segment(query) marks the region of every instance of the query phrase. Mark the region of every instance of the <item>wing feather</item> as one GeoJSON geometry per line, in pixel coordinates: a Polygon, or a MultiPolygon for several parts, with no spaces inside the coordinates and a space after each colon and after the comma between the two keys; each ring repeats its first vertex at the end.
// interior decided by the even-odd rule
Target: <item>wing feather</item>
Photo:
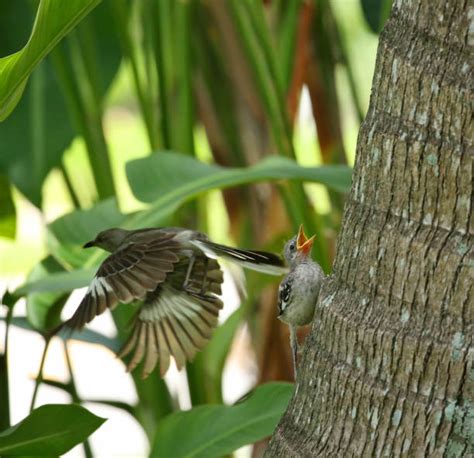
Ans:
{"type": "Polygon", "coordinates": [[[120,358],[122,358],[129,354],[135,347],[137,343],[140,330],[140,326],[134,326],[134,330],[133,330],[132,334],[126,343],[122,348],[117,355],[120,358]]]}
{"type": "Polygon", "coordinates": [[[165,240],[155,240],[138,243],[132,243],[112,254],[104,261],[98,270],[77,310],[65,325],[73,329],[80,329],[98,315],[102,313],[108,308],[113,309],[119,302],[128,303],[136,299],[143,299],[147,293],[156,289],[158,285],[165,281],[167,274],[173,271],[175,263],[179,261],[178,253],[181,248],[180,244],[172,239],[173,235],[162,233],[165,240]]]}
{"type": "MultiPolygon", "coordinates": [[[[191,290],[183,290],[181,286],[185,276],[182,271],[187,269],[187,264],[183,262],[178,264],[165,283],[160,284],[153,292],[148,293],[142,306],[137,314],[134,332],[125,346],[125,351],[120,352],[121,356],[132,351],[134,346],[144,348],[136,349],[131,362],[127,367],[131,370],[136,367],[142,358],[144,361],[142,373],[144,378],[149,375],[156,365],[158,358],[160,363],[160,373],[162,377],[168,371],[171,356],[175,360],[176,366],[180,369],[200,351],[211,337],[213,329],[217,326],[219,312],[223,305],[221,300],[209,291],[209,286],[214,285],[213,290],[219,290],[224,276],[215,273],[214,269],[221,269],[215,260],[211,266],[199,273],[203,278],[206,274],[205,292],[199,292],[198,284],[191,290]],[[143,329],[146,329],[146,344],[143,344],[143,329]],[[212,273],[212,278],[209,282],[208,273],[212,273]],[[149,337],[154,334],[154,339],[149,337]]],[[[196,281],[194,270],[192,280],[196,281]]]]}
{"type": "Polygon", "coordinates": [[[174,315],[170,315],[168,318],[174,329],[176,334],[176,337],[181,346],[187,360],[192,360],[195,355],[197,350],[196,346],[194,342],[189,334],[186,329],[180,321],[176,319],[174,315]]]}
{"type": "Polygon", "coordinates": [[[170,362],[171,349],[167,340],[166,334],[165,334],[162,321],[158,321],[155,328],[157,331],[157,339],[159,347],[160,361],[160,375],[163,377],[169,368],[170,362]]]}
{"type": "Polygon", "coordinates": [[[142,377],[145,378],[149,375],[156,365],[158,358],[158,348],[156,343],[155,330],[153,323],[149,322],[146,327],[147,333],[146,353],[142,377]]]}
{"type": "Polygon", "coordinates": [[[135,346],[135,350],[131,360],[127,366],[127,371],[131,371],[139,364],[142,359],[145,352],[146,340],[147,335],[146,334],[146,328],[147,324],[143,322],[138,322],[139,329],[138,332],[138,337],[137,342],[135,346]]]}
{"type": "Polygon", "coordinates": [[[166,334],[167,340],[170,350],[170,352],[174,357],[178,370],[179,370],[185,365],[186,359],[185,354],[182,348],[175,331],[167,316],[162,321],[164,330],[166,334]]]}
{"type": "Polygon", "coordinates": [[[163,334],[162,334],[159,322],[154,324],[155,341],[158,351],[160,366],[160,376],[164,376],[168,369],[170,364],[170,356],[165,343],[163,334]]]}

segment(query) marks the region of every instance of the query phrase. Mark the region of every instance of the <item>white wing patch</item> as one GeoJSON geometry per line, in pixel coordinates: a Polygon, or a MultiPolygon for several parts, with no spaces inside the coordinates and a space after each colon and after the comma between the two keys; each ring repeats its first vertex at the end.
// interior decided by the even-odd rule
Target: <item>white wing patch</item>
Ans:
{"type": "Polygon", "coordinates": [[[113,290],[104,277],[94,277],[87,291],[87,295],[89,293],[93,295],[95,297],[99,296],[97,295],[104,296],[108,292],[113,292],[113,290]]]}
{"type": "Polygon", "coordinates": [[[241,250],[237,251],[229,247],[220,247],[220,251],[214,251],[211,246],[204,243],[198,240],[192,240],[189,242],[199,249],[207,256],[213,259],[216,259],[222,257],[229,259],[235,262],[239,265],[245,268],[256,271],[272,275],[283,275],[289,272],[289,268],[282,266],[273,265],[264,262],[267,258],[263,255],[256,252],[251,252],[251,254],[247,255],[241,250]],[[258,258],[262,259],[262,263],[255,262],[255,258],[258,258]]]}
{"type": "Polygon", "coordinates": [[[178,369],[184,366],[185,362],[192,359],[197,352],[203,348],[210,338],[213,330],[217,325],[219,311],[222,307],[222,302],[214,294],[202,295],[175,289],[170,284],[162,284],[155,298],[147,300],[138,313],[133,333],[118,356],[122,357],[133,351],[132,357],[127,366],[127,370],[133,370],[144,358],[143,376],[146,377],[154,368],[158,359],[160,360],[160,372],[163,377],[169,367],[170,357],[174,357],[178,369]]]}
{"type": "Polygon", "coordinates": [[[202,312],[203,308],[190,296],[186,292],[173,289],[167,285],[163,285],[160,293],[157,299],[143,306],[139,313],[139,319],[145,321],[155,321],[163,319],[170,316],[174,316],[177,319],[181,319],[186,317],[191,319],[195,319],[197,314],[202,312]]]}

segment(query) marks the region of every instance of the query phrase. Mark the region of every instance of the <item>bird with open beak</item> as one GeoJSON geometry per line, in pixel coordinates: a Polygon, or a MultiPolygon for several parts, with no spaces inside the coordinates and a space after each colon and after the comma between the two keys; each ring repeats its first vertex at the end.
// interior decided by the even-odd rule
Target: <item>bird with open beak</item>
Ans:
{"type": "Polygon", "coordinates": [[[315,236],[307,238],[301,225],[297,235],[288,241],[284,248],[284,256],[289,266],[290,270],[279,286],[278,315],[279,319],[289,325],[290,333],[290,341],[293,359],[295,378],[296,380],[297,358],[298,354],[297,327],[309,324],[312,320],[321,285],[325,277],[324,273],[319,264],[312,260],[311,252],[315,236]]]}

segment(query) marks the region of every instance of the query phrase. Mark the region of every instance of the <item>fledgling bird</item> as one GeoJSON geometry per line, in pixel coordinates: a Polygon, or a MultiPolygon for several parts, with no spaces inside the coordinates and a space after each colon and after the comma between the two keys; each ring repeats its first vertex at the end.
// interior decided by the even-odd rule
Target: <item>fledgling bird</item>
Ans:
{"type": "Polygon", "coordinates": [[[295,379],[296,379],[298,349],[298,344],[296,331],[298,327],[308,324],[312,321],[321,285],[325,277],[324,273],[318,263],[312,260],[311,255],[312,246],[315,236],[307,238],[301,224],[298,234],[288,241],[284,248],[284,256],[290,268],[289,272],[282,281],[279,288],[278,315],[279,319],[289,325],[290,335],[290,342],[292,351],[295,379]]]}
{"type": "Polygon", "coordinates": [[[187,360],[191,360],[210,338],[213,330],[217,325],[219,311],[223,305],[220,298],[223,273],[215,257],[226,258],[247,268],[275,275],[282,275],[288,270],[279,256],[261,251],[241,250],[214,243],[208,240],[207,236],[199,232],[180,228],[156,228],[133,230],[114,228],[99,233],[94,240],[85,244],[84,248],[99,247],[111,253],[100,266],[83,299],[72,317],[60,326],[72,329],[81,329],[96,316],[108,309],[112,309],[120,303],[130,303],[138,299],[142,302],[137,312],[132,333],[119,354],[120,358],[134,352],[126,370],[131,371],[144,359],[142,377],[147,377],[154,368],[159,358],[161,377],[168,371],[171,355],[175,360],[178,369],[182,368],[187,360]]]}

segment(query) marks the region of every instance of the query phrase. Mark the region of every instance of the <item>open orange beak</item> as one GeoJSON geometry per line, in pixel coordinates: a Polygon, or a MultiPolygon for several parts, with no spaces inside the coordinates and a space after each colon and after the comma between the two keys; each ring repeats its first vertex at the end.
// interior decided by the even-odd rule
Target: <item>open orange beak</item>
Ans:
{"type": "Polygon", "coordinates": [[[298,251],[308,256],[311,251],[315,237],[315,235],[308,239],[305,234],[303,229],[303,225],[300,225],[297,238],[297,247],[296,247],[298,251]]]}

